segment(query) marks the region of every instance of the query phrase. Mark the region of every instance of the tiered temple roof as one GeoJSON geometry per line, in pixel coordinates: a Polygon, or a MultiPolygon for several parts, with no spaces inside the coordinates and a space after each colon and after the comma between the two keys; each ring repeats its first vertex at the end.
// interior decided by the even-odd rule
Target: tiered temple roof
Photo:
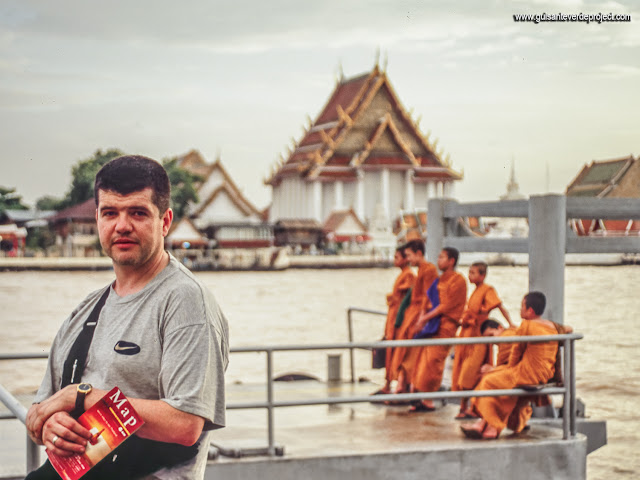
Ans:
{"type": "Polygon", "coordinates": [[[265,183],[275,185],[288,176],[302,176],[310,180],[357,180],[357,168],[374,169],[384,166],[401,170],[413,168],[416,182],[431,180],[458,180],[462,178],[462,174],[453,170],[448,159],[443,160],[429,139],[421,134],[417,124],[405,110],[394,91],[385,73],[376,66],[370,73],[340,81],[316,120],[306,128],[302,138],[289,153],[288,158],[282,158],[265,183]]]}

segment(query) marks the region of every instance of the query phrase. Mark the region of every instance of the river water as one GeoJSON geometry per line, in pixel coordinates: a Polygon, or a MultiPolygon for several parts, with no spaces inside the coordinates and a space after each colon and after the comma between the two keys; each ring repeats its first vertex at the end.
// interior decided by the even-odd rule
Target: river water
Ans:
{"type": "MultiPolygon", "coordinates": [[[[597,267],[580,266],[566,268],[565,305],[565,321],[586,337],[577,343],[577,390],[579,398],[585,402],[587,416],[607,421],[608,445],[588,456],[588,480],[640,477],[640,457],[635,453],[640,445],[640,425],[638,412],[640,388],[640,325],[639,266],[597,267]]],[[[198,276],[215,294],[229,320],[231,347],[272,344],[347,342],[346,308],[351,305],[384,310],[386,296],[397,273],[395,269],[355,269],[350,270],[290,270],[279,272],[198,272],[198,276]]],[[[60,324],[86,293],[104,286],[113,279],[113,272],[0,272],[0,352],[47,352],[60,324]]],[[[514,319],[518,319],[520,301],[528,286],[528,271],[526,267],[497,267],[490,267],[487,282],[494,285],[514,319]]],[[[15,394],[31,393],[37,389],[46,364],[43,360],[0,363],[0,383],[15,394]]],[[[327,351],[276,354],[274,365],[274,374],[302,372],[325,378],[327,368],[327,351]]],[[[227,381],[241,383],[262,382],[265,377],[264,356],[259,354],[234,354],[231,358],[227,381]]],[[[380,339],[384,318],[357,313],[354,319],[355,340],[367,341],[380,339]]],[[[382,371],[369,369],[370,358],[365,351],[356,355],[357,375],[367,377],[376,382],[382,382],[382,371]]],[[[348,376],[346,352],[343,361],[343,376],[348,376]]]]}

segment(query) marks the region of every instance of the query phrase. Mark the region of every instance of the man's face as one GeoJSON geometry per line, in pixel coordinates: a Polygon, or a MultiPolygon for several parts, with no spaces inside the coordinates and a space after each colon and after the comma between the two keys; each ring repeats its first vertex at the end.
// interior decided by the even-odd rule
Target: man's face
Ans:
{"type": "Polygon", "coordinates": [[[401,252],[397,251],[396,250],[394,257],[394,266],[401,268],[404,268],[407,264],[408,263],[407,258],[403,256],[401,252]]]}
{"type": "Polygon", "coordinates": [[[160,217],[158,207],[152,202],[152,188],[146,189],[126,195],[121,195],[111,191],[100,190],[98,198],[99,202],[96,217],[101,245],[107,254],[116,265],[125,266],[141,267],[164,251],[164,237],[168,232],[173,216],[170,208],[160,217]]]}
{"type": "Polygon", "coordinates": [[[527,307],[526,303],[524,297],[521,303],[521,310],[520,314],[521,318],[527,320],[535,317],[535,313],[531,307],[527,307]]]}
{"type": "Polygon", "coordinates": [[[469,270],[469,272],[468,277],[470,282],[474,284],[477,284],[484,279],[484,275],[480,274],[478,267],[472,266],[471,266],[469,270]]]}
{"type": "Polygon", "coordinates": [[[410,265],[414,266],[418,266],[420,261],[422,257],[418,252],[414,252],[411,248],[407,248],[404,250],[406,258],[410,265]]]}
{"type": "Polygon", "coordinates": [[[438,268],[443,272],[453,268],[453,264],[454,260],[448,256],[447,252],[443,250],[439,254],[438,258],[437,263],[438,268]]]}
{"type": "Polygon", "coordinates": [[[499,336],[504,329],[494,328],[486,328],[482,335],[485,336],[499,336]]]}

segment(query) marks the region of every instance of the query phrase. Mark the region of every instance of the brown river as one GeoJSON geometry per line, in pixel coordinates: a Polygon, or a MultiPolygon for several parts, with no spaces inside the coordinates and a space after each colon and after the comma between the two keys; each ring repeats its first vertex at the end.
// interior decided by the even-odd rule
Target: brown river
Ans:
{"type": "MultiPolygon", "coordinates": [[[[640,478],[640,457],[635,455],[640,445],[639,396],[640,392],[640,322],[636,317],[640,312],[640,266],[598,267],[580,267],[566,268],[565,321],[586,337],[577,343],[577,394],[586,403],[586,416],[607,421],[608,445],[588,455],[588,480],[640,478]]],[[[229,321],[231,347],[273,344],[305,344],[347,341],[346,307],[353,306],[382,310],[396,274],[395,269],[355,269],[351,270],[290,270],[279,272],[201,272],[197,274],[215,294],[229,321]]],[[[60,324],[86,293],[106,285],[113,277],[113,272],[0,272],[0,352],[46,352],[60,324]]],[[[527,290],[528,272],[526,267],[496,267],[489,268],[487,282],[494,285],[514,319],[518,319],[520,300],[527,290]]],[[[14,362],[0,362],[0,384],[15,394],[27,394],[36,391],[45,366],[44,360],[14,362]]],[[[327,369],[327,352],[307,352],[275,355],[274,374],[302,372],[325,378],[327,369]]],[[[264,357],[257,354],[232,354],[227,382],[262,382],[265,376],[264,357]]],[[[359,313],[354,318],[355,340],[367,341],[380,339],[384,318],[359,313]]],[[[381,383],[382,371],[369,369],[370,356],[363,352],[356,355],[357,374],[381,383]]],[[[348,377],[346,355],[343,354],[343,377],[348,377]]]]}

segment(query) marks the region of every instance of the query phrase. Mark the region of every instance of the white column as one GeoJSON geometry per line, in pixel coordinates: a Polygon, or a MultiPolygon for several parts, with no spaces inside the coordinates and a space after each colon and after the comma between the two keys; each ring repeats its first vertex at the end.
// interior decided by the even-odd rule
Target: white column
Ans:
{"type": "Polygon", "coordinates": [[[344,210],[344,202],[343,181],[337,181],[334,186],[334,210],[344,210]]]}
{"type": "Polygon", "coordinates": [[[452,181],[448,182],[448,197],[451,198],[455,198],[456,192],[456,183],[452,181]]]}
{"type": "Polygon", "coordinates": [[[410,210],[414,208],[415,197],[414,192],[413,174],[413,170],[407,170],[405,174],[405,194],[404,207],[406,210],[410,210]]]}
{"type": "Polygon", "coordinates": [[[313,213],[314,217],[318,222],[322,223],[322,182],[316,179],[313,183],[313,213]]]}
{"type": "Polygon", "coordinates": [[[382,169],[381,181],[382,203],[387,218],[390,218],[390,184],[389,169],[382,169]]]}
{"type": "Polygon", "coordinates": [[[364,176],[364,172],[360,169],[357,174],[356,197],[356,213],[358,217],[361,221],[365,221],[365,197],[364,176]]]}

